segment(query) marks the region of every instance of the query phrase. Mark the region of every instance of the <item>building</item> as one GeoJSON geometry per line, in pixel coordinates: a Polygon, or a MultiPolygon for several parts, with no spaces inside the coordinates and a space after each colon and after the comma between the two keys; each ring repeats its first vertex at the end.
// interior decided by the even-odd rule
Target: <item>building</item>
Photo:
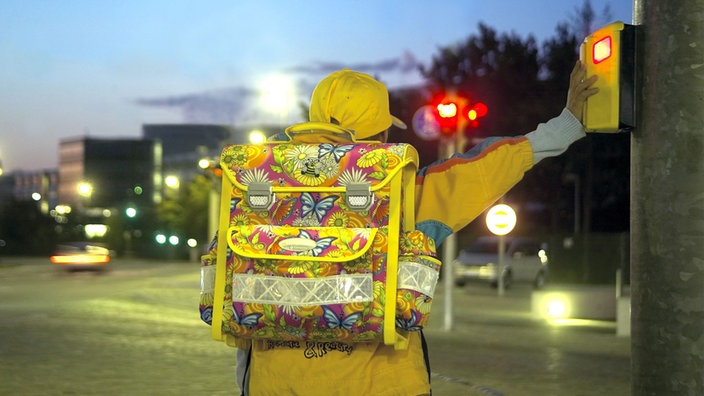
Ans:
{"type": "Polygon", "coordinates": [[[185,182],[191,179],[202,170],[197,167],[200,159],[213,156],[213,153],[219,152],[223,145],[232,139],[232,128],[228,126],[203,124],[145,124],[142,128],[144,139],[160,142],[162,148],[164,176],[174,177],[178,180],[185,182]]]}
{"type": "Polygon", "coordinates": [[[28,171],[17,171],[0,175],[0,207],[13,201],[27,201],[32,200],[37,202],[42,212],[47,213],[58,204],[58,171],[55,169],[48,170],[28,171]]]}
{"type": "Polygon", "coordinates": [[[61,141],[59,147],[59,200],[61,204],[83,209],[94,208],[119,208],[131,203],[151,206],[160,201],[162,196],[161,179],[162,152],[160,143],[153,140],[139,139],[102,139],[84,137],[75,139],[61,141]]]}

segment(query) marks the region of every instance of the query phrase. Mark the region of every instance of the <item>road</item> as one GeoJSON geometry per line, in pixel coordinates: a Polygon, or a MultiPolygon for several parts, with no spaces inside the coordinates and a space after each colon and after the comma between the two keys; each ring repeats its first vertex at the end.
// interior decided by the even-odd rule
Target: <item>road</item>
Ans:
{"type": "MultiPolygon", "coordinates": [[[[112,270],[104,274],[62,272],[51,266],[46,259],[3,259],[0,263],[0,394],[39,395],[237,395],[234,377],[235,358],[232,349],[209,338],[209,328],[198,319],[199,267],[197,263],[156,261],[114,261],[112,270]]],[[[500,298],[490,288],[477,286],[454,290],[456,326],[449,332],[442,329],[442,288],[436,292],[435,311],[426,333],[430,347],[434,395],[627,395],[629,388],[629,340],[613,336],[613,328],[553,328],[530,319],[530,289],[513,288],[500,298]]]]}
{"type": "Polygon", "coordinates": [[[12,258],[4,258],[0,268],[0,394],[35,395],[217,395],[234,394],[234,352],[222,344],[209,340],[209,328],[200,321],[197,313],[199,278],[197,263],[137,262],[117,261],[108,273],[65,273],[52,267],[46,259],[23,260],[20,265],[13,265],[12,258]]]}

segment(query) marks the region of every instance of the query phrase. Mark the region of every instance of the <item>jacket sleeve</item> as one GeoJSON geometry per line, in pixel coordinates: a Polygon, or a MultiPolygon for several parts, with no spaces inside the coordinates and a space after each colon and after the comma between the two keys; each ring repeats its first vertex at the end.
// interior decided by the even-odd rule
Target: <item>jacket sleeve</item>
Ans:
{"type": "Polygon", "coordinates": [[[438,161],[420,170],[416,179],[416,227],[434,239],[438,246],[450,234],[462,229],[513,187],[534,164],[545,158],[558,155],[565,151],[571,143],[585,136],[583,126],[566,108],[559,116],[539,125],[536,130],[524,136],[503,138],[497,137],[488,138],[470,150],[462,154],[456,154],[452,158],[438,161]]]}

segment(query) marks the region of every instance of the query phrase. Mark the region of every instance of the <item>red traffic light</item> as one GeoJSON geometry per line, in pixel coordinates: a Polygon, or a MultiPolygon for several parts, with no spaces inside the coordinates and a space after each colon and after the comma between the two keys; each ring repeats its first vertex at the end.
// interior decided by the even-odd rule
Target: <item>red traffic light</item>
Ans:
{"type": "Polygon", "coordinates": [[[475,121],[479,118],[484,117],[488,112],[488,108],[485,104],[481,102],[476,102],[467,112],[467,118],[471,121],[475,121]]]}
{"type": "Polygon", "coordinates": [[[456,103],[452,102],[448,102],[450,103],[441,103],[437,105],[438,115],[442,118],[451,118],[456,116],[457,114],[457,107],[456,103]]]}
{"type": "Polygon", "coordinates": [[[439,102],[435,107],[437,112],[436,114],[440,129],[441,134],[446,135],[450,135],[455,133],[457,129],[458,119],[458,113],[459,107],[457,102],[446,98],[446,99],[439,102]]]}
{"type": "Polygon", "coordinates": [[[467,97],[451,93],[443,93],[432,102],[435,113],[436,119],[440,127],[441,134],[446,135],[452,135],[458,132],[462,132],[467,128],[474,128],[479,125],[478,119],[485,116],[488,112],[488,108],[483,102],[471,102],[467,97]]]}

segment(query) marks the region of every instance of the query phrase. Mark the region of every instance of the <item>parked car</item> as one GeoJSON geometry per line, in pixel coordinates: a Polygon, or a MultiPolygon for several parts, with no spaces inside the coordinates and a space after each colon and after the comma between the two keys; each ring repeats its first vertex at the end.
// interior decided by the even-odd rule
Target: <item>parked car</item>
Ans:
{"type": "Polygon", "coordinates": [[[67,270],[80,270],[84,269],[97,270],[106,270],[111,258],[111,253],[107,247],[101,244],[90,242],[71,242],[58,245],[54,254],[50,256],[50,260],[54,265],[59,266],[67,270]]]}
{"type": "MultiPolygon", "coordinates": [[[[547,244],[531,238],[506,236],[503,273],[503,284],[506,289],[514,283],[532,283],[534,288],[538,289],[544,287],[548,274],[548,263],[547,244]]],[[[493,288],[498,286],[498,250],[499,238],[494,236],[479,237],[473,244],[462,250],[453,263],[455,284],[462,287],[468,282],[488,282],[493,288]]]]}

